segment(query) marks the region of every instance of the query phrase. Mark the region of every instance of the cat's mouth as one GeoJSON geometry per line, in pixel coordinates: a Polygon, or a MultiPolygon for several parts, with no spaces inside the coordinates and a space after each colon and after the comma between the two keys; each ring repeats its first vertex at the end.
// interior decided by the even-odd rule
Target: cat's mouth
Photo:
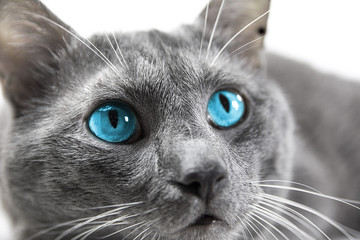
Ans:
{"type": "Polygon", "coordinates": [[[191,227],[208,226],[209,226],[216,223],[221,222],[223,222],[218,218],[211,215],[205,214],[201,216],[200,216],[196,221],[189,226],[189,228],[191,227]]]}

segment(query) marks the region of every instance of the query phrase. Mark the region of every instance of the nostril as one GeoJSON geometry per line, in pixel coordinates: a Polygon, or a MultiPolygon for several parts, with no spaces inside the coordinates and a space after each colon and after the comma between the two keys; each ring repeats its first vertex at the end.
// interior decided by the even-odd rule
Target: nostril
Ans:
{"type": "Polygon", "coordinates": [[[201,188],[201,184],[198,182],[194,182],[192,183],[187,185],[181,184],[180,184],[183,191],[189,193],[193,195],[199,195],[200,190],[201,188]]]}
{"type": "Polygon", "coordinates": [[[223,180],[227,178],[227,173],[226,169],[218,165],[213,165],[212,167],[206,168],[201,167],[195,169],[193,168],[183,172],[183,173],[177,184],[181,188],[183,192],[189,193],[198,197],[205,201],[207,201],[214,197],[221,189],[222,184],[223,180]]]}
{"type": "Polygon", "coordinates": [[[225,179],[225,176],[221,176],[216,179],[216,183],[219,183],[225,179]]]}

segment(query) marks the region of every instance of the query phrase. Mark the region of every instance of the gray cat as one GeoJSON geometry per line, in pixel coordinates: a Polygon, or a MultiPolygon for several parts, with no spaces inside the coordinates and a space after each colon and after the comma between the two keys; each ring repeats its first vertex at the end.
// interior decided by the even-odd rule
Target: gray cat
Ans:
{"type": "Polygon", "coordinates": [[[2,110],[1,183],[3,203],[12,219],[16,239],[109,239],[178,240],[270,239],[359,239],[360,223],[360,210],[357,202],[345,199],[360,199],[359,187],[360,179],[360,85],[316,72],[306,66],[278,56],[264,54],[263,39],[265,33],[269,0],[215,0],[206,7],[193,26],[183,26],[173,33],[153,31],[124,34],[95,35],[89,41],[78,35],[36,0],[0,0],[0,78],[8,105],[2,110]]]}

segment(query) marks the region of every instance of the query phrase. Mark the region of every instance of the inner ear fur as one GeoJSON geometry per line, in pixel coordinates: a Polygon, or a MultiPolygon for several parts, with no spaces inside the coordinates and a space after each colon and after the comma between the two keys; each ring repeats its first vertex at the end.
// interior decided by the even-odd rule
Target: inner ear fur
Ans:
{"type": "MultiPolygon", "coordinates": [[[[270,4],[270,0],[214,0],[209,3],[207,21],[206,19],[207,29],[207,35],[210,35],[216,21],[222,2],[223,4],[223,8],[216,29],[216,37],[220,39],[225,43],[247,25],[269,10],[270,4]]],[[[248,63],[254,68],[259,68],[262,64],[262,53],[264,42],[264,38],[255,41],[253,40],[266,36],[267,26],[268,13],[252,24],[236,37],[227,48],[228,52],[232,52],[252,41],[254,42],[239,50],[240,54],[237,55],[241,58],[245,58],[248,63]]],[[[206,7],[200,15],[198,19],[203,26],[205,23],[206,7]]]]}
{"type": "Polygon", "coordinates": [[[49,86],[53,84],[52,79],[58,67],[58,56],[67,49],[71,37],[68,32],[55,25],[58,24],[70,31],[72,30],[53,14],[40,2],[36,0],[0,0],[0,78],[5,97],[8,98],[15,108],[21,108],[34,98],[40,98],[49,86]]]}

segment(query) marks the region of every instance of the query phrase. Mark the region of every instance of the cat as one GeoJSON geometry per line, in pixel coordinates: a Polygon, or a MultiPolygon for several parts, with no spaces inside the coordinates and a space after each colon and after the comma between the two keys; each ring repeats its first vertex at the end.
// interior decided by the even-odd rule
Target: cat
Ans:
{"type": "Polygon", "coordinates": [[[306,65],[275,55],[265,53],[263,46],[270,0],[214,0],[209,3],[193,25],[181,26],[176,32],[166,33],[155,30],[143,32],[94,35],[89,41],[78,35],[37,0],[0,0],[0,78],[7,103],[1,113],[1,179],[2,201],[13,222],[15,239],[145,239],[192,239],[196,240],[237,239],[360,239],[360,227],[359,190],[360,152],[359,148],[360,104],[359,84],[316,72],[306,65]]]}

